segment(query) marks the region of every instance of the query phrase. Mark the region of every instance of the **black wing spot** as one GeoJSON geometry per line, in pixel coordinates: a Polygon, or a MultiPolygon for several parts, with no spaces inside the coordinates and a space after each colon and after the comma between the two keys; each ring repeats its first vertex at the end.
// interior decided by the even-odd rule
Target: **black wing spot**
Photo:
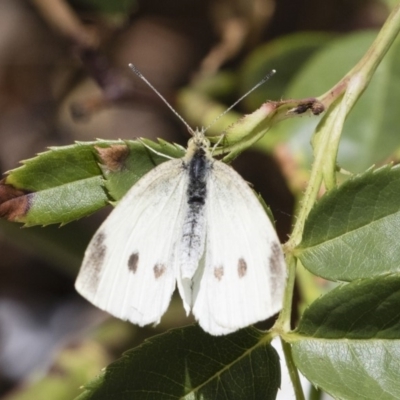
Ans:
{"type": "Polygon", "coordinates": [[[166,268],[164,264],[156,264],[153,269],[155,278],[157,279],[161,277],[163,275],[166,270],[166,268]]]}
{"type": "Polygon", "coordinates": [[[91,254],[91,262],[97,266],[101,266],[104,260],[106,253],[107,248],[106,247],[104,243],[106,239],[106,235],[102,232],[100,232],[95,236],[93,244],[94,251],[91,254]]]}
{"type": "Polygon", "coordinates": [[[246,275],[247,271],[247,265],[246,261],[242,258],[240,258],[238,262],[238,272],[239,278],[243,278],[246,275]]]}
{"type": "Polygon", "coordinates": [[[138,252],[133,252],[129,258],[128,263],[128,269],[134,273],[136,273],[138,265],[139,258],[139,254],[138,252]]]}
{"type": "Polygon", "coordinates": [[[222,266],[218,266],[220,267],[215,267],[214,270],[214,274],[215,278],[219,281],[221,280],[224,274],[224,267],[222,266]]]}
{"type": "Polygon", "coordinates": [[[284,264],[282,251],[279,243],[273,242],[271,245],[271,254],[269,258],[269,263],[271,274],[271,278],[272,294],[274,297],[274,292],[277,288],[281,286],[281,280],[285,273],[282,269],[282,265],[284,264]]]}
{"type": "Polygon", "coordinates": [[[90,291],[93,295],[96,291],[102,274],[102,269],[107,250],[107,248],[105,244],[106,236],[103,232],[99,232],[94,236],[93,241],[90,247],[91,251],[86,257],[86,261],[83,266],[85,281],[84,285],[88,291],[90,291]]]}
{"type": "Polygon", "coordinates": [[[273,276],[279,276],[281,275],[282,255],[281,249],[279,244],[275,242],[274,241],[271,245],[271,249],[272,251],[269,260],[270,264],[270,268],[273,276]]]}

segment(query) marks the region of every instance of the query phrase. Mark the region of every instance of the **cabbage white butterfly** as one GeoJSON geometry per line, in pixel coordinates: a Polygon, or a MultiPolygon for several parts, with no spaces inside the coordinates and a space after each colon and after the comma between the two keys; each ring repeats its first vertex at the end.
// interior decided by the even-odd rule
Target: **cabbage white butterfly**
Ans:
{"type": "MultiPolygon", "coordinates": [[[[173,159],[160,164],[145,175],[129,190],[97,231],[86,250],[82,266],[75,285],[79,293],[98,307],[117,317],[142,326],[151,323],[158,323],[168,306],[176,284],[188,315],[191,310],[203,329],[213,335],[224,335],[270,317],[281,309],[286,273],[286,269],[280,244],[274,229],[260,202],[244,179],[229,166],[212,157],[209,142],[202,131],[191,131],[192,135],[185,156],[181,159],[173,159]]],[[[132,65],[131,67],[140,78],[145,79],[132,65]]]]}

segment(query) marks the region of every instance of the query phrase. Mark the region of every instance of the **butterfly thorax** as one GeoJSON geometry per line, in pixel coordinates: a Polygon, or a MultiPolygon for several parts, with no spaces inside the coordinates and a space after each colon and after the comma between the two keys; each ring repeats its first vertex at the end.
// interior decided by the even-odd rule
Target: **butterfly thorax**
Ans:
{"type": "Polygon", "coordinates": [[[206,185],[207,179],[211,166],[211,161],[207,157],[206,153],[203,148],[198,148],[195,152],[193,156],[188,165],[189,182],[187,191],[188,199],[188,204],[198,204],[204,205],[207,193],[207,189],[206,185]]]}
{"type": "Polygon", "coordinates": [[[197,130],[193,132],[193,136],[188,143],[188,149],[184,161],[185,166],[187,169],[189,177],[188,188],[187,187],[188,205],[193,204],[204,205],[207,193],[206,183],[208,175],[212,167],[213,160],[209,149],[211,144],[202,131],[197,130]]]}

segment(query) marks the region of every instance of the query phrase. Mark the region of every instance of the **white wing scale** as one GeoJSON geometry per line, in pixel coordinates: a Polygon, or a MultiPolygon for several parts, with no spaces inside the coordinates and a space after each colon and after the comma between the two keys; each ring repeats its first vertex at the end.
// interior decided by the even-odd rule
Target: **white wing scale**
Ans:
{"type": "Polygon", "coordinates": [[[181,230],[186,209],[186,192],[188,178],[182,166],[182,160],[172,160],[159,165],[137,182],[122,199],[101,226],[89,245],[76,284],[76,289],[93,304],[115,316],[142,326],[151,323],[158,323],[168,306],[175,287],[176,277],[174,255],[181,230]]]}

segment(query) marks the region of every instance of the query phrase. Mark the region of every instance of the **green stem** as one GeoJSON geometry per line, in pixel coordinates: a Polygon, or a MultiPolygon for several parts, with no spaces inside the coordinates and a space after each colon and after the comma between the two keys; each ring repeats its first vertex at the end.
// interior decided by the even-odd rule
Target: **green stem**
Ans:
{"type": "Polygon", "coordinates": [[[309,399],[310,400],[321,400],[323,393],[320,389],[318,389],[313,385],[311,385],[308,397],[309,399]]]}
{"type": "MultiPolygon", "coordinates": [[[[400,3],[394,9],[373,44],[359,63],[333,88],[329,91],[327,95],[321,96],[321,101],[325,103],[329,108],[318,126],[313,138],[314,160],[309,181],[301,205],[290,240],[285,245],[288,267],[288,275],[282,310],[274,328],[282,333],[290,331],[293,295],[295,281],[296,259],[293,250],[300,244],[306,219],[316,200],[324,178],[329,189],[335,186],[335,172],[337,152],[344,121],[350,111],[367,86],[380,62],[400,30],[400,3]],[[344,97],[342,102],[339,100],[344,97]]],[[[298,373],[293,361],[290,344],[281,339],[285,357],[289,372],[296,394],[296,399],[305,399],[300,383],[298,373]]]]}
{"type": "Polygon", "coordinates": [[[324,94],[318,97],[322,104],[324,104],[326,109],[345,92],[350,78],[360,73],[364,76],[364,86],[360,93],[366,88],[376,69],[400,32],[400,2],[392,11],[380,31],[377,37],[363,57],[338,83],[324,94]]]}
{"type": "MultiPolygon", "coordinates": [[[[284,298],[282,311],[275,325],[275,329],[279,332],[286,332],[290,331],[290,327],[292,304],[295,280],[296,264],[296,258],[291,254],[287,255],[288,273],[288,278],[284,298]]],[[[293,360],[290,344],[284,340],[283,336],[281,336],[281,342],[287,367],[288,368],[289,374],[296,396],[296,400],[303,400],[305,399],[298,372],[293,360]]]]}
{"type": "MultiPolygon", "coordinates": [[[[305,222],[309,212],[316,201],[319,192],[323,177],[323,165],[325,160],[325,156],[328,151],[330,127],[333,120],[332,114],[335,114],[335,110],[329,110],[319,124],[314,135],[314,146],[315,158],[310,177],[293,231],[290,239],[285,246],[287,253],[288,276],[285,291],[282,310],[274,328],[282,333],[290,331],[291,327],[292,304],[295,281],[297,260],[293,253],[293,249],[300,243],[305,222]]],[[[296,400],[304,399],[304,395],[300,384],[297,370],[293,362],[290,345],[285,342],[281,338],[286,361],[291,379],[296,393],[296,400]]]]}
{"type": "MultiPolygon", "coordinates": [[[[374,72],[400,30],[400,3],[393,11],[371,47],[359,63],[336,85],[320,99],[329,108],[315,131],[312,141],[314,152],[314,160],[309,180],[290,239],[285,245],[288,275],[282,310],[276,323],[274,329],[282,334],[290,331],[294,287],[297,261],[293,251],[301,242],[306,219],[316,200],[324,179],[328,190],[336,186],[335,175],[337,152],[344,122],[348,114],[370,81],[374,72]]],[[[294,388],[297,400],[305,400],[297,369],[294,363],[290,346],[281,335],[281,341],[287,366],[294,388]]]]}
{"type": "Polygon", "coordinates": [[[288,276],[284,296],[282,310],[275,325],[276,330],[283,333],[291,331],[291,323],[292,305],[294,288],[296,272],[296,265],[297,261],[293,254],[289,253],[286,258],[288,269],[288,276]]]}
{"type": "Polygon", "coordinates": [[[328,111],[319,124],[314,135],[314,144],[315,142],[314,152],[315,156],[308,184],[302,200],[300,209],[290,238],[285,247],[289,253],[300,243],[305,222],[308,215],[317,198],[323,178],[322,168],[325,161],[326,154],[327,136],[326,122],[329,118],[330,112],[328,111]]]}
{"type": "Polygon", "coordinates": [[[296,400],[305,400],[305,398],[302,387],[298,371],[294,363],[291,350],[291,345],[284,341],[281,337],[281,343],[290,377],[293,385],[296,400]]]}
{"type": "Polygon", "coordinates": [[[384,24],[375,40],[359,63],[353,68],[348,75],[352,75],[362,70],[366,76],[368,82],[372,77],[376,69],[400,32],[400,3],[396,6],[395,6],[384,24]]]}

